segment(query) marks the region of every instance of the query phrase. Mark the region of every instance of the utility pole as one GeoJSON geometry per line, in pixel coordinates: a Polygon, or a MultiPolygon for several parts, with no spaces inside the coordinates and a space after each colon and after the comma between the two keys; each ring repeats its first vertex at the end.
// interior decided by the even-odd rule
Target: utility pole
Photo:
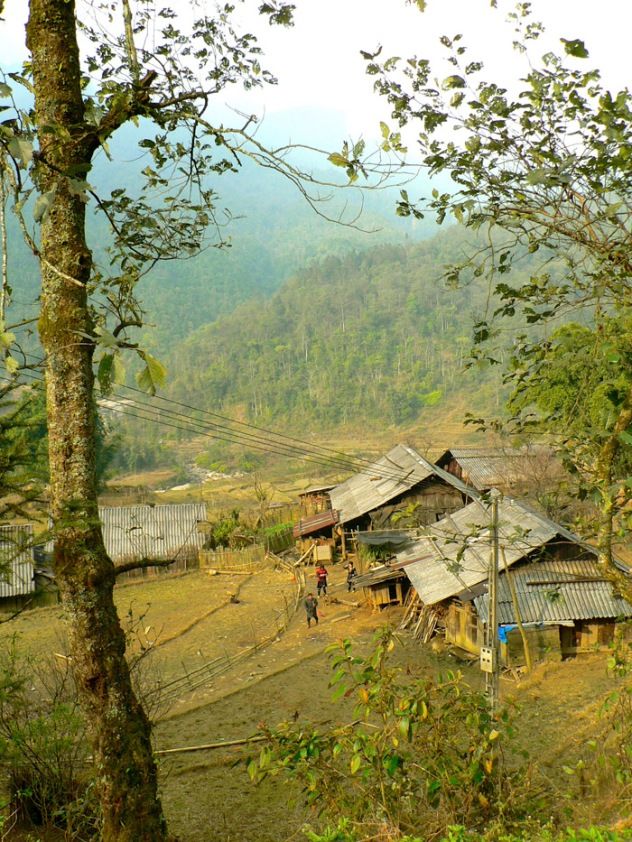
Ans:
{"type": "Polygon", "coordinates": [[[488,573],[488,619],[485,638],[485,646],[481,648],[480,667],[486,674],[486,694],[489,700],[491,713],[495,712],[499,696],[498,622],[497,615],[498,593],[499,536],[498,523],[498,505],[501,494],[495,488],[490,492],[491,504],[490,545],[490,559],[488,573]]]}

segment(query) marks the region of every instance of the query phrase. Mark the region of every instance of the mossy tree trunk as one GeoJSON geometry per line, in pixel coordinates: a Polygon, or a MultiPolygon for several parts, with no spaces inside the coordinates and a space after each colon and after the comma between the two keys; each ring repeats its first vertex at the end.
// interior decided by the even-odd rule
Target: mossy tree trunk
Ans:
{"type": "Polygon", "coordinates": [[[42,285],[40,335],[46,355],[46,369],[51,511],[55,530],[54,568],[68,619],[71,652],[83,710],[92,729],[94,753],[103,814],[102,839],[135,842],[166,839],[167,834],[157,789],[157,772],[152,753],[149,722],[133,691],[125,651],[125,639],[113,601],[114,567],[105,550],[98,517],[95,460],[95,422],[92,359],[94,352],[88,290],[93,260],[85,238],[85,206],[71,179],[86,178],[95,148],[94,128],[85,121],[73,0],[31,0],[26,42],[32,57],[36,126],[40,140],[33,167],[36,186],[48,205],[41,226],[40,259],[42,285]]]}

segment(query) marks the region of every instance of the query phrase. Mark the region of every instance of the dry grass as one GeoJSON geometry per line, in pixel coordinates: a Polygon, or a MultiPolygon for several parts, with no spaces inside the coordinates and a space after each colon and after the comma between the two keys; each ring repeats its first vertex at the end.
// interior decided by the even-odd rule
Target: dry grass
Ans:
{"type": "MultiPolygon", "coordinates": [[[[374,614],[331,599],[323,603],[320,626],[308,630],[301,610],[285,634],[232,670],[187,693],[185,688],[169,713],[156,725],[157,748],[174,748],[242,738],[254,733],[262,720],[272,724],[291,717],[325,726],[350,719],[349,699],[333,703],[328,685],[331,667],[324,648],[340,637],[351,637],[362,651],[378,625],[398,618],[397,610],[374,614]]],[[[235,653],[262,637],[294,585],[287,573],[270,570],[250,577],[210,576],[204,573],[163,576],[147,582],[119,587],[116,594],[119,610],[140,619],[147,639],[156,634],[149,666],[168,681],[226,652],[235,653]],[[230,595],[237,593],[239,602],[230,602],[230,595]]],[[[569,810],[569,821],[625,819],[627,805],[614,801],[605,784],[612,780],[603,771],[591,790],[561,769],[589,757],[588,740],[605,729],[600,717],[600,702],[612,688],[603,654],[596,653],[573,661],[539,666],[533,675],[518,682],[507,678],[502,681],[503,697],[516,703],[516,748],[528,750],[536,771],[569,810]]],[[[281,842],[293,835],[304,821],[316,818],[303,809],[297,791],[285,781],[272,781],[257,789],[249,783],[243,762],[246,752],[225,750],[171,756],[160,761],[162,796],[172,831],[185,842],[242,842],[281,842]]],[[[59,609],[40,609],[21,616],[16,622],[22,646],[41,653],[53,647],[62,627],[59,609]]],[[[402,669],[436,674],[447,669],[461,669],[469,682],[480,687],[481,674],[476,665],[464,664],[409,642],[396,654],[402,669]]],[[[333,594],[344,598],[343,571],[334,566],[332,572],[333,594]]],[[[0,627],[0,645],[5,645],[12,624],[0,627]]]]}

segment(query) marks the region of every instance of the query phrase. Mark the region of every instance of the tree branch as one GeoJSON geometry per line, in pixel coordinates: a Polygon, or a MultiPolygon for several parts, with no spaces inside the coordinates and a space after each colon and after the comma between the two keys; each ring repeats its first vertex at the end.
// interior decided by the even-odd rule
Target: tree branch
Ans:
{"type": "Polygon", "coordinates": [[[167,567],[173,564],[177,561],[177,555],[169,559],[158,559],[144,558],[139,560],[116,565],[114,572],[115,577],[123,573],[154,567],[167,567]]]}

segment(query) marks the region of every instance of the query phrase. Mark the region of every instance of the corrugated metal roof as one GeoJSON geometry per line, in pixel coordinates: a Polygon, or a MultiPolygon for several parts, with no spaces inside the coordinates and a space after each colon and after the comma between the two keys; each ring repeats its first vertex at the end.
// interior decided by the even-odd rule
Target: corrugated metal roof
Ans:
{"type": "Polygon", "coordinates": [[[0,526],[0,564],[3,571],[0,575],[0,598],[10,597],[32,593],[35,589],[34,577],[33,528],[31,524],[7,524],[0,526]]]}
{"type": "Polygon", "coordinates": [[[393,569],[388,565],[379,565],[363,573],[357,575],[353,581],[355,589],[360,588],[368,587],[388,581],[400,579],[403,577],[402,571],[393,569]]]}
{"type": "Polygon", "coordinates": [[[334,526],[338,521],[338,512],[333,510],[327,510],[301,519],[293,528],[293,537],[296,538],[306,535],[334,526]]]}
{"type": "MultiPolygon", "coordinates": [[[[490,551],[490,508],[478,500],[427,528],[427,535],[397,554],[397,565],[403,568],[424,603],[434,604],[455,595],[466,593],[487,579],[490,551]]],[[[503,569],[505,561],[510,566],[557,536],[584,547],[572,533],[532,510],[523,503],[502,498],[499,502],[499,542],[500,546],[499,569],[503,569]]]]}
{"type": "Polygon", "coordinates": [[[528,448],[515,449],[511,448],[451,448],[442,455],[437,461],[438,465],[445,466],[453,459],[457,461],[462,471],[462,479],[480,491],[487,490],[493,487],[502,487],[506,488],[516,485],[524,480],[529,467],[529,461],[541,456],[541,451],[528,448]]]}
{"type": "Polygon", "coordinates": [[[106,549],[113,561],[134,560],[142,558],[167,559],[176,556],[181,557],[188,551],[203,547],[204,536],[198,528],[198,523],[204,523],[207,517],[205,504],[174,504],[152,506],[146,505],[119,507],[100,507],[99,512],[106,549]]]}
{"type": "MultiPolygon", "coordinates": [[[[514,567],[510,573],[515,587],[521,619],[524,623],[537,622],[554,622],[628,617],[632,616],[632,606],[621,597],[614,595],[612,584],[605,579],[597,563],[588,559],[576,560],[547,560],[514,567]]],[[[505,575],[500,575],[498,586],[498,619],[500,624],[514,624],[516,620],[509,584],[505,575]]],[[[480,617],[486,622],[488,614],[487,595],[482,595],[473,599],[480,617]]]]}
{"type": "Polygon", "coordinates": [[[332,508],[338,510],[341,524],[352,521],[380,507],[434,475],[468,495],[472,496],[472,490],[468,488],[454,476],[433,465],[408,445],[398,444],[384,456],[359,473],[334,488],[329,492],[332,508]]]}

